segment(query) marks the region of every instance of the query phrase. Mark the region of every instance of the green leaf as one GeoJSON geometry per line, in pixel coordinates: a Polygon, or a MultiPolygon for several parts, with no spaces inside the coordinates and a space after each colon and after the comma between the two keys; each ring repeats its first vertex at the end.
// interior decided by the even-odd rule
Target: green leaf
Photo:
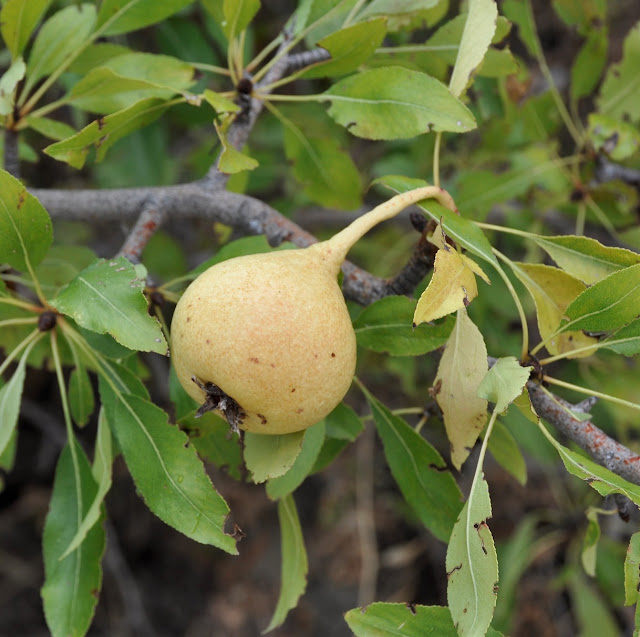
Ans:
{"type": "Polygon", "coordinates": [[[99,118],[68,139],[53,144],[45,148],[44,152],[57,160],[66,162],[73,167],[79,169],[83,167],[90,149],[95,148],[97,161],[101,161],[110,147],[121,138],[157,119],[168,107],[167,101],[161,99],[149,98],[138,102],[127,108],[107,116],[99,118]]]}
{"type": "Polygon", "coordinates": [[[369,139],[401,139],[413,137],[433,130],[437,131],[466,132],[476,127],[473,115],[461,102],[451,95],[446,87],[437,80],[423,73],[399,67],[390,66],[361,72],[339,81],[323,94],[332,103],[328,114],[355,135],[369,139]]]}
{"type": "Polygon", "coordinates": [[[268,480],[266,487],[267,495],[273,500],[281,499],[290,494],[301,485],[304,480],[312,471],[325,439],[325,423],[322,421],[305,430],[300,452],[297,456],[293,464],[287,472],[281,476],[268,480]]]}
{"type": "Polygon", "coordinates": [[[5,116],[12,113],[15,105],[15,90],[17,85],[23,78],[25,73],[26,67],[22,57],[18,57],[5,72],[0,79],[0,115],[5,116]]]}
{"type": "Polygon", "coordinates": [[[623,47],[623,56],[621,62],[610,66],[607,72],[596,103],[600,113],[622,120],[628,117],[632,122],[640,122],[640,111],[637,106],[640,99],[640,75],[636,72],[640,65],[640,21],[630,31],[625,39],[623,47]]]}
{"type": "Polygon", "coordinates": [[[291,468],[300,452],[305,433],[304,431],[280,435],[265,435],[246,432],[244,436],[244,457],[247,468],[251,473],[252,480],[256,483],[260,483],[272,478],[278,477],[284,474],[291,468]]]}
{"type": "Polygon", "coordinates": [[[11,53],[12,59],[16,59],[23,51],[33,31],[53,0],[6,0],[0,12],[0,31],[7,47],[11,53]]]}
{"type": "Polygon", "coordinates": [[[193,67],[168,56],[157,56],[149,54],[138,54],[120,55],[107,65],[92,70],[75,85],[64,99],[75,107],[92,112],[106,114],[130,107],[143,99],[154,98],[168,99],[192,84],[193,67]],[[163,67],[167,70],[163,75],[160,71],[163,67]],[[145,60],[140,60],[137,56],[143,56],[145,60]]]}
{"type": "Polygon", "coordinates": [[[328,51],[331,55],[331,59],[314,65],[304,72],[301,76],[306,78],[319,77],[328,77],[348,74],[355,71],[373,55],[382,42],[386,34],[386,18],[381,17],[352,25],[333,33],[319,41],[316,45],[328,51]]]}
{"type": "Polygon", "coordinates": [[[8,264],[18,270],[28,272],[31,268],[35,268],[44,258],[53,240],[52,226],[50,217],[37,199],[27,191],[24,185],[4,170],[0,170],[0,262],[8,264]]]}
{"type": "Polygon", "coordinates": [[[431,8],[435,6],[439,0],[372,0],[358,15],[358,20],[375,16],[379,16],[408,14],[431,8]]]}
{"type": "Polygon", "coordinates": [[[117,35],[140,29],[161,21],[192,3],[194,0],[164,0],[160,3],[156,0],[102,0],[97,20],[97,26],[101,31],[101,35],[117,35]]]}
{"type": "Polygon", "coordinates": [[[313,467],[310,473],[316,473],[324,469],[331,464],[340,453],[347,447],[349,443],[355,441],[360,434],[364,429],[363,423],[354,410],[341,402],[324,420],[326,434],[324,442],[313,467]]]}
{"type": "Polygon", "coordinates": [[[495,410],[499,413],[503,413],[508,407],[522,392],[533,368],[531,366],[525,367],[521,366],[514,356],[497,359],[495,364],[491,367],[480,383],[477,390],[478,396],[495,404],[495,410]]]}
{"type": "Polygon", "coordinates": [[[169,423],[167,414],[154,404],[138,396],[114,389],[105,377],[100,376],[100,392],[108,420],[139,493],[151,511],[166,523],[193,540],[218,547],[233,555],[237,553],[234,539],[223,531],[229,510],[225,501],[215,490],[186,434],[177,427],[169,423]]]}
{"type": "Polygon", "coordinates": [[[345,619],[350,628],[357,637],[459,637],[455,627],[448,608],[436,606],[426,606],[402,603],[394,603],[376,602],[365,607],[349,610],[345,615],[345,619]]]}
{"type": "Polygon", "coordinates": [[[640,532],[636,532],[631,536],[624,563],[625,606],[629,606],[638,602],[640,595],[640,532]]]}
{"type": "Polygon", "coordinates": [[[584,97],[591,95],[599,81],[607,61],[607,54],[609,39],[608,29],[594,24],[589,27],[586,40],[575,59],[571,68],[571,76],[570,91],[571,99],[575,102],[584,97]]]}
{"type": "Polygon", "coordinates": [[[640,255],[628,249],[605,246],[595,239],[583,236],[549,236],[535,235],[530,237],[564,270],[588,285],[592,285],[612,273],[632,265],[640,263],[640,255]]]}
{"type": "Polygon", "coordinates": [[[27,117],[26,120],[28,127],[49,138],[58,141],[74,135],[76,131],[66,123],[43,117],[27,117]]]}
{"type": "Polygon", "coordinates": [[[575,330],[604,331],[613,330],[625,325],[637,317],[640,304],[640,263],[613,273],[587,289],[578,296],[567,308],[565,312],[567,320],[562,326],[560,331],[575,330]]]}
{"type": "Polygon", "coordinates": [[[446,343],[454,324],[454,319],[451,317],[436,324],[424,323],[414,328],[412,325],[416,302],[404,296],[388,296],[368,306],[361,312],[353,323],[358,345],[376,352],[386,352],[394,356],[417,356],[433,351],[446,343]]]}
{"type": "Polygon", "coordinates": [[[601,533],[600,528],[597,509],[590,506],[586,513],[588,521],[587,529],[583,538],[581,557],[581,562],[586,573],[591,577],[595,577],[596,573],[597,548],[601,533]]]}
{"type": "Polygon", "coordinates": [[[82,426],[86,425],[90,416],[93,412],[95,406],[93,388],[88,374],[83,364],[82,365],[79,360],[77,365],[70,375],[68,392],[69,396],[69,404],[72,417],[78,426],[82,426]]]}
{"type": "Polygon", "coordinates": [[[240,106],[230,99],[219,93],[218,93],[206,88],[202,95],[203,99],[219,114],[230,113],[234,113],[240,111],[240,106]]]}
{"type": "MultiPolygon", "coordinates": [[[[0,455],[0,468],[6,474],[12,471],[14,467],[17,451],[18,431],[15,429],[9,441],[0,455]]],[[[4,491],[4,478],[0,476],[0,492],[4,491]]]]}
{"type": "Polygon", "coordinates": [[[52,297],[64,286],[72,280],[85,268],[97,260],[94,250],[82,245],[69,245],[53,244],[40,264],[36,269],[36,276],[44,292],[48,297],[52,297]]]}
{"type": "Polygon", "coordinates": [[[308,566],[307,555],[294,499],[291,494],[278,501],[278,512],[281,534],[281,551],[282,555],[281,568],[281,586],[280,593],[274,614],[268,626],[263,632],[269,632],[283,623],[289,611],[297,605],[299,599],[306,589],[308,566]]]}
{"type": "Polygon", "coordinates": [[[525,460],[515,439],[507,427],[500,420],[496,420],[494,424],[488,444],[488,448],[491,454],[499,465],[513,476],[523,487],[527,481],[527,469],[525,460]]]}
{"type": "MultiPolygon", "coordinates": [[[[542,264],[532,264],[508,262],[518,278],[527,289],[533,298],[535,304],[539,331],[547,350],[554,355],[584,348],[597,343],[596,339],[579,332],[574,331],[570,334],[556,334],[568,306],[586,289],[585,284],[568,273],[556,268],[542,264]]],[[[579,357],[590,356],[596,351],[588,349],[575,355],[579,357]]]]}
{"type": "Polygon", "coordinates": [[[53,307],[72,318],[83,327],[102,334],[109,333],[121,344],[131,349],[166,354],[168,347],[158,321],[148,314],[147,301],[143,293],[146,281],[146,271],[140,275],[133,264],[122,256],[108,261],[102,258],[83,270],[50,302],[53,307]]]}
{"type": "Polygon", "coordinates": [[[89,3],[79,4],[74,3],[51,16],[42,26],[35,40],[27,61],[27,78],[24,90],[27,94],[39,79],[49,75],[65,63],[68,57],[74,54],[89,37],[94,27],[96,19],[96,10],[94,5],[89,3]]]}
{"type": "Polygon", "coordinates": [[[474,71],[481,63],[487,51],[495,33],[498,12],[494,0],[470,0],[468,5],[469,9],[466,20],[461,42],[458,50],[458,54],[449,85],[449,90],[455,97],[459,97],[465,90],[474,71]]]}
{"type": "Polygon", "coordinates": [[[62,554],[75,534],[96,493],[97,488],[84,452],[75,440],[71,440],[61,453],[56,471],[49,511],[45,523],[43,538],[45,581],[41,592],[47,624],[54,637],[81,637],[85,635],[93,616],[101,586],[102,574],[100,563],[105,547],[105,534],[102,521],[98,518],[75,551],[62,558],[62,554]]]}
{"type": "MultiPolygon", "coordinates": [[[[472,253],[497,266],[498,262],[492,251],[491,245],[481,229],[475,224],[438,203],[434,199],[417,203],[436,222],[442,221],[445,233],[472,253]]],[[[426,182],[420,179],[415,179],[398,176],[386,176],[372,182],[381,184],[393,191],[400,193],[422,186],[427,186],[426,182]]]]}
{"type": "Polygon", "coordinates": [[[94,463],[92,469],[92,474],[97,486],[97,490],[88,509],[84,513],[80,524],[74,536],[69,543],[61,558],[65,558],[84,542],[87,535],[99,520],[103,510],[104,499],[112,484],[112,472],[113,456],[111,431],[106,421],[105,411],[101,409],[98,421],[98,427],[95,445],[94,463]]]}
{"type": "Polygon", "coordinates": [[[601,346],[614,351],[625,356],[633,356],[640,353],[640,318],[632,322],[601,342],[601,346]]]}
{"type": "Polygon", "coordinates": [[[26,373],[25,368],[29,352],[31,348],[29,347],[22,356],[16,368],[9,381],[0,388],[0,454],[2,454],[9,445],[11,441],[17,426],[20,409],[22,395],[26,373]]]}
{"type": "Polygon", "coordinates": [[[247,170],[253,170],[259,165],[258,161],[238,150],[227,141],[226,131],[231,120],[227,118],[226,125],[219,125],[217,121],[214,121],[215,128],[223,148],[218,161],[218,170],[223,173],[228,174],[235,174],[247,170]]]}
{"type": "Polygon", "coordinates": [[[338,140],[332,136],[321,137],[306,134],[291,122],[287,120],[284,130],[284,147],[286,156],[293,164],[293,175],[304,187],[304,192],[309,198],[325,207],[346,210],[356,209],[362,202],[362,186],[360,174],[349,153],[341,148],[338,140]]]}
{"type": "Polygon", "coordinates": [[[633,501],[636,505],[640,506],[640,486],[631,483],[583,455],[567,448],[557,442],[540,422],[539,427],[545,436],[557,450],[567,471],[573,475],[585,481],[603,497],[615,493],[621,493],[633,501]]]}
{"type": "Polygon", "coordinates": [[[383,444],[387,463],[404,497],[424,525],[439,539],[447,542],[460,509],[461,492],[439,453],[401,418],[393,414],[369,392],[365,390],[365,396],[372,411],[377,429],[383,444]]]}
{"type": "Polygon", "coordinates": [[[463,508],[452,532],[446,556],[446,568],[448,581],[447,594],[448,603],[454,623],[460,637],[481,635],[485,634],[491,622],[496,602],[498,578],[498,562],[492,535],[487,523],[492,514],[488,486],[483,477],[474,481],[468,499],[463,508]]]}
{"type": "Polygon", "coordinates": [[[351,442],[355,441],[364,428],[362,421],[353,409],[341,402],[324,420],[326,427],[326,436],[332,438],[344,440],[351,442]]]}
{"type": "Polygon", "coordinates": [[[468,316],[465,310],[459,310],[455,324],[440,361],[434,387],[435,397],[443,413],[444,422],[451,448],[451,459],[454,466],[459,469],[467,458],[486,422],[487,408],[487,401],[477,395],[477,390],[488,369],[486,348],[482,334],[468,316]]]}
{"type": "Polygon", "coordinates": [[[223,9],[224,21],[222,24],[223,30],[229,40],[233,39],[236,35],[245,30],[260,8],[260,0],[223,0],[223,9]]]}
{"type": "Polygon", "coordinates": [[[576,25],[579,33],[583,34],[587,34],[596,26],[605,20],[606,16],[606,0],[553,0],[553,8],[567,25],[576,25]]]}
{"type": "Polygon", "coordinates": [[[624,121],[597,113],[590,113],[588,135],[595,150],[605,153],[615,161],[622,161],[634,155],[640,147],[640,132],[637,127],[624,121]]]}
{"type": "Polygon", "coordinates": [[[98,42],[98,43],[87,46],[72,63],[69,68],[69,72],[82,76],[87,74],[94,69],[104,65],[109,61],[114,58],[121,55],[132,53],[131,49],[120,44],[115,44],[111,42],[98,42]]]}
{"type": "MultiPolygon", "coordinates": [[[[448,65],[453,66],[456,62],[460,45],[467,20],[468,14],[463,13],[453,18],[440,27],[428,40],[422,50],[418,48],[418,53],[437,57],[448,65]]],[[[508,48],[500,49],[488,48],[481,62],[473,72],[479,76],[497,77],[517,72],[518,65],[508,48]]],[[[509,32],[511,25],[504,17],[498,16],[492,43],[497,43],[503,40],[509,32]]]]}
{"type": "Polygon", "coordinates": [[[195,447],[200,457],[219,468],[225,469],[230,476],[237,480],[242,480],[243,461],[239,437],[231,432],[228,422],[224,419],[212,412],[207,412],[200,417],[196,418],[193,408],[190,414],[180,418],[179,424],[187,433],[191,442],[195,447]]]}
{"type": "Polygon", "coordinates": [[[504,0],[501,6],[501,13],[512,22],[517,25],[519,38],[525,45],[529,53],[535,58],[536,52],[536,37],[535,26],[529,1],[517,0],[504,0]]]}

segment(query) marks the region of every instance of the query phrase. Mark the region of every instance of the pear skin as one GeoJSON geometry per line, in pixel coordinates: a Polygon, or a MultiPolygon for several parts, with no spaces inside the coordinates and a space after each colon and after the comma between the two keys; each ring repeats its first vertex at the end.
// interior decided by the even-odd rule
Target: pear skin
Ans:
{"type": "Polygon", "coordinates": [[[280,434],[302,430],[321,420],[341,401],[351,384],[356,362],[356,340],[344,299],[337,282],[338,269],[315,251],[300,249],[238,257],[212,266],[191,284],[177,305],[172,324],[173,363],[179,380],[188,393],[200,404],[206,399],[205,392],[191,377],[203,383],[213,383],[238,404],[245,414],[238,426],[251,433],[280,434]]]}

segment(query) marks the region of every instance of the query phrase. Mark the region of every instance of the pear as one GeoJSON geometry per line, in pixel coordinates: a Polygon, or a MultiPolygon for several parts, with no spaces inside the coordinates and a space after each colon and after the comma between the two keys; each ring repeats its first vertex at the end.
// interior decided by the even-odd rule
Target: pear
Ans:
{"type": "Polygon", "coordinates": [[[219,410],[233,428],[261,434],[283,434],[302,430],[320,421],[339,404],[349,389],[356,368],[356,340],[349,314],[337,279],[341,265],[353,244],[377,223],[394,216],[408,206],[428,197],[442,198],[444,190],[431,186],[400,194],[362,216],[330,239],[305,248],[236,257],[212,266],[191,283],[177,304],[172,321],[171,338],[172,361],[179,381],[189,395],[202,405],[197,414],[213,409],[219,410]]]}

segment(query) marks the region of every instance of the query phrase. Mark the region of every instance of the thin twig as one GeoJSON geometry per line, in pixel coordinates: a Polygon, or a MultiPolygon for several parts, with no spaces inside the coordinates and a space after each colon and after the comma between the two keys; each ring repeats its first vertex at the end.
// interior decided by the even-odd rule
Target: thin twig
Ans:
{"type": "Polygon", "coordinates": [[[144,206],[136,223],[126,239],[119,253],[133,263],[139,263],[143,251],[148,242],[163,221],[164,214],[162,208],[159,207],[155,201],[149,200],[144,206]]]}

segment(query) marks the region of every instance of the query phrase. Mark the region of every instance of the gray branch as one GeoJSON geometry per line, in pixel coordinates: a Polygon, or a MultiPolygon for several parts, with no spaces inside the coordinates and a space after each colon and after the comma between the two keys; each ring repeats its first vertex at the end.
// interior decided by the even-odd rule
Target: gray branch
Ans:
{"type": "MultiPolygon", "coordinates": [[[[264,234],[271,245],[276,246],[285,241],[290,241],[303,248],[317,241],[315,237],[260,200],[246,195],[221,190],[210,192],[197,183],[174,186],[101,190],[75,190],[31,189],[31,193],[36,196],[54,219],[59,218],[89,222],[94,221],[119,221],[137,219],[151,200],[154,204],[152,221],[148,218],[149,210],[136,223],[137,232],[149,231],[148,222],[155,224],[160,220],[197,218],[220,222],[233,228],[243,235],[255,235],[264,234]]],[[[344,262],[342,269],[344,274],[343,289],[346,297],[363,305],[369,304],[389,294],[390,290],[388,281],[373,275],[349,262],[344,262]]],[[[132,238],[125,240],[125,246],[133,247],[139,234],[132,232],[132,238]]]]}
{"type": "Polygon", "coordinates": [[[584,450],[597,462],[633,484],[640,485],[640,456],[605,433],[589,420],[581,420],[573,417],[568,410],[563,408],[558,402],[567,407],[576,408],[560,398],[549,396],[535,381],[529,381],[527,387],[532,404],[537,414],[551,424],[569,439],[574,442],[584,450]]]}

